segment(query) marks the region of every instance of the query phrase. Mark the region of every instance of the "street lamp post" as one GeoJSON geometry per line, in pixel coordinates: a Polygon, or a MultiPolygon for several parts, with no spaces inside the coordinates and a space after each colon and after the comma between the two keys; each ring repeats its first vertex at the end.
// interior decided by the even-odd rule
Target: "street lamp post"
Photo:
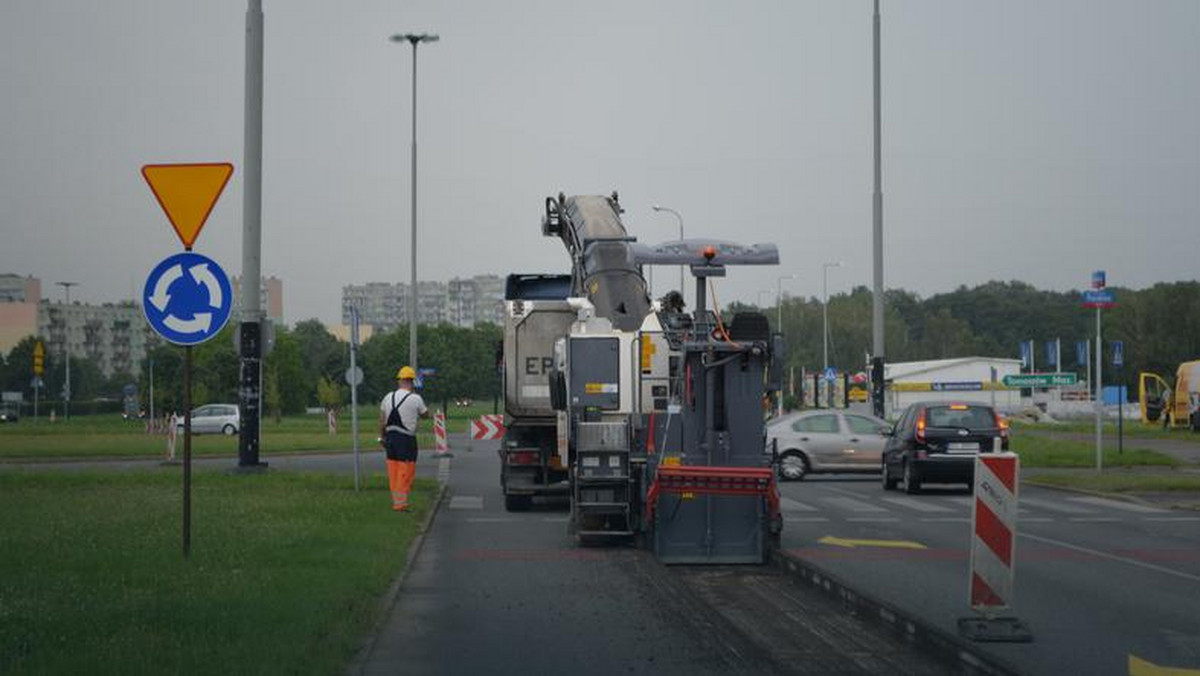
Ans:
{"type": "Polygon", "coordinates": [[[411,162],[411,280],[410,300],[408,315],[410,334],[409,346],[410,350],[409,365],[414,369],[418,369],[417,350],[417,305],[419,296],[417,286],[417,143],[416,138],[417,120],[417,46],[421,43],[432,43],[440,39],[437,34],[419,33],[392,34],[390,40],[397,43],[406,42],[411,43],[413,56],[412,67],[412,129],[411,162]]]}
{"type": "MultiPolygon", "coordinates": [[[[678,222],[679,232],[679,238],[681,242],[684,238],[683,218],[679,212],[671,208],[654,204],[651,209],[656,212],[667,212],[673,214],[676,218],[678,222]]],[[[685,270],[683,264],[680,267],[680,293],[683,297],[686,291],[685,278],[685,270]]]]}
{"type": "Polygon", "coordinates": [[[829,333],[828,324],[828,301],[827,274],[829,269],[842,266],[842,262],[825,262],[823,266],[823,365],[825,370],[829,369],[828,346],[828,337],[829,333]]]}
{"type": "Polygon", "coordinates": [[[65,282],[61,281],[55,283],[63,287],[65,292],[65,305],[69,307],[64,310],[63,318],[64,330],[65,377],[65,382],[63,390],[64,404],[64,419],[68,421],[70,420],[69,408],[71,392],[70,356],[69,333],[69,323],[67,320],[67,312],[69,312],[70,298],[70,287],[79,285],[79,282],[65,282]]]}
{"type": "Polygon", "coordinates": [[[792,274],[790,275],[778,276],[776,293],[777,299],[777,331],[782,334],[782,284],[784,280],[796,279],[798,275],[792,274]]]}

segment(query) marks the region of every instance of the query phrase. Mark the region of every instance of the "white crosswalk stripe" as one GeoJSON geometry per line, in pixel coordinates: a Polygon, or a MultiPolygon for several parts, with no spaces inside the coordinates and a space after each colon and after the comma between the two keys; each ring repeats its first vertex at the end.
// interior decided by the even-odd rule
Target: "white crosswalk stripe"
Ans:
{"type": "Polygon", "coordinates": [[[781,497],[780,500],[781,509],[785,512],[808,512],[817,511],[818,508],[795,500],[787,497],[781,497]]]}
{"type": "Polygon", "coordinates": [[[1076,497],[1068,498],[1071,502],[1089,504],[1119,510],[1140,513],[1149,513],[1160,514],[1165,513],[1166,510],[1128,502],[1099,497],[1076,497]]]}
{"type": "Polygon", "coordinates": [[[955,511],[953,509],[941,506],[932,502],[924,501],[909,497],[882,497],[881,500],[903,507],[926,513],[942,513],[955,511]]]}
{"type": "Polygon", "coordinates": [[[855,498],[845,497],[829,497],[820,499],[844,511],[859,512],[883,512],[888,511],[886,508],[863,501],[855,498]]]}
{"type": "Polygon", "coordinates": [[[449,504],[449,509],[454,510],[483,510],[483,497],[479,496],[453,496],[449,504]]]}
{"type": "Polygon", "coordinates": [[[1018,499],[1021,504],[1036,507],[1054,512],[1070,514],[1083,514],[1094,513],[1093,509],[1083,507],[1065,502],[1033,498],[1022,497],[1018,499]]]}

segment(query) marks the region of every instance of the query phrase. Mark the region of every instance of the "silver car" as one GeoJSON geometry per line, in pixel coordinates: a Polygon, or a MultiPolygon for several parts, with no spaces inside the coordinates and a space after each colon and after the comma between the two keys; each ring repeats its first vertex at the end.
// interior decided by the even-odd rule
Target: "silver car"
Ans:
{"type": "MultiPolygon", "coordinates": [[[[219,434],[232,435],[237,434],[239,423],[239,413],[237,405],[227,404],[211,404],[196,408],[192,411],[191,428],[193,434],[219,434]]],[[[183,429],[182,417],[177,427],[181,433],[183,429]]]]}
{"type": "Polygon", "coordinates": [[[834,410],[813,410],[785,416],[767,424],[767,449],[776,443],[779,456],[779,477],[784,480],[800,480],[810,473],[879,473],[881,465],[881,455],[892,425],[884,420],[863,414],[834,410]]]}

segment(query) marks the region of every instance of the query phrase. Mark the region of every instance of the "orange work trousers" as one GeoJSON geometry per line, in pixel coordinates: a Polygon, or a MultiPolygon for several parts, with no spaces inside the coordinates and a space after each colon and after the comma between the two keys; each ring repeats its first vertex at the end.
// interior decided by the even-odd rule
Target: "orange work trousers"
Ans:
{"type": "Polygon", "coordinates": [[[415,475],[415,462],[409,462],[386,459],[393,511],[404,511],[408,509],[410,492],[415,475]]]}

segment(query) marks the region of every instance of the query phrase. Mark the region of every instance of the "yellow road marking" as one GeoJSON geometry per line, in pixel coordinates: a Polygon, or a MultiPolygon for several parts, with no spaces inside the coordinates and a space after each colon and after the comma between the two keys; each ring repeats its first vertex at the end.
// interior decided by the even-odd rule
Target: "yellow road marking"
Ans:
{"type": "Polygon", "coordinates": [[[918,542],[898,540],[849,539],[840,538],[832,536],[824,536],[817,541],[822,544],[851,548],[863,546],[870,547],[878,547],[912,549],[926,549],[926,546],[918,542]]]}
{"type": "Polygon", "coordinates": [[[1129,676],[1200,676],[1200,670],[1195,669],[1163,667],[1129,654],[1128,657],[1128,664],[1129,676]]]}

